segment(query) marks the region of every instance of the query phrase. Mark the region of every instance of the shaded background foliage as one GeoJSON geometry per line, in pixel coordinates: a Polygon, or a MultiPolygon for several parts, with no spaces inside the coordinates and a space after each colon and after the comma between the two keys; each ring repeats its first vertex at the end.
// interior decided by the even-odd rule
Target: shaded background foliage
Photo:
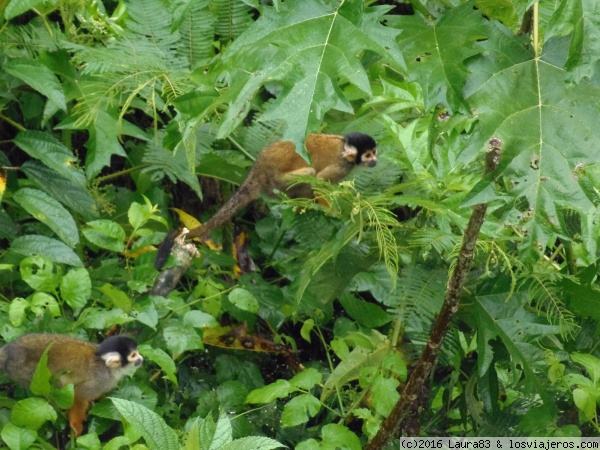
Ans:
{"type": "MultiPolygon", "coordinates": [[[[397,399],[396,389],[419,354],[441,303],[461,236],[473,205],[484,202],[490,205],[458,315],[421,403],[404,433],[428,435],[594,435],[598,433],[598,231],[598,97],[596,0],[528,1],[317,1],[150,0],[115,2],[13,0],[0,5],[3,15],[0,31],[0,162],[3,179],[0,215],[0,334],[6,342],[29,331],[63,332],[98,341],[109,330],[135,334],[149,363],[113,395],[150,407],[177,431],[199,418],[219,421],[219,410],[231,412],[232,437],[268,435],[294,448],[320,448],[334,438],[355,449],[372,436],[397,399]],[[249,252],[258,270],[240,275],[231,254],[231,229],[222,232],[223,252],[204,248],[176,290],[165,298],[147,294],[156,277],[154,248],[179,221],[171,206],[205,220],[243,179],[259,150],[280,137],[294,141],[304,157],[303,138],[310,132],[344,133],[358,130],[375,136],[382,161],[374,170],[356,171],[351,184],[315,187],[331,198],[334,214],[307,203],[268,200],[269,214],[255,206],[237,220],[249,233],[249,252]],[[246,322],[249,335],[292,348],[291,359],[274,354],[215,348],[221,326],[246,322]],[[502,141],[502,159],[496,174],[482,179],[481,166],[491,137],[502,141]],[[297,362],[310,369],[296,374],[297,362]]],[[[122,418],[110,401],[101,401],[92,409],[89,433],[73,444],[86,448],[136,444],[140,435],[113,422],[122,418]]],[[[2,439],[11,448],[46,439],[49,423],[25,421],[18,396],[2,396],[2,439]]]]}

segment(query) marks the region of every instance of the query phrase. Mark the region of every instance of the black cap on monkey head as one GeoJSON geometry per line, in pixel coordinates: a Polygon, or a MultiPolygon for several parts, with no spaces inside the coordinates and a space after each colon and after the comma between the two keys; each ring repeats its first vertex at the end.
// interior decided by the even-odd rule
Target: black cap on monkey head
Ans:
{"type": "Polygon", "coordinates": [[[375,140],[370,136],[366,134],[358,132],[352,132],[345,135],[344,138],[345,144],[355,147],[357,151],[356,158],[356,164],[360,164],[362,155],[365,151],[375,149],[377,145],[375,140]]]}
{"type": "Polygon", "coordinates": [[[139,366],[143,360],[137,351],[137,343],[134,339],[127,336],[119,335],[115,335],[107,338],[99,344],[95,354],[106,359],[106,355],[111,354],[118,354],[120,358],[120,365],[124,367],[134,361],[135,366],[139,366]]]}

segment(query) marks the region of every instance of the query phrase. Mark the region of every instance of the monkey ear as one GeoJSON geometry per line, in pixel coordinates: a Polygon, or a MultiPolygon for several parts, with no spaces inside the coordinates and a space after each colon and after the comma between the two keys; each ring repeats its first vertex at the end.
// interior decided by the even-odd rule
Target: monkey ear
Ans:
{"type": "Polygon", "coordinates": [[[101,355],[102,359],[104,360],[107,367],[112,368],[117,368],[121,366],[122,365],[121,356],[118,352],[108,352],[106,353],[101,355]]]}
{"type": "Polygon", "coordinates": [[[356,156],[358,152],[356,148],[356,147],[353,146],[346,143],[344,145],[344,149],[341,154],[342,158],[348,161],[349,162],[355,162],[356,160],[356,156]]]}

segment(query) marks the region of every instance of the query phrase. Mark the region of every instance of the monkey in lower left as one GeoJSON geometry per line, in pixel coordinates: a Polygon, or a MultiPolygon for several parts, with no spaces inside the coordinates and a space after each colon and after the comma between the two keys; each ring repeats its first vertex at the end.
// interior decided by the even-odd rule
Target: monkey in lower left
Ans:
{"type": "Polygon", "coordinates": [[[0,348],[0,371],[7,374],[12,380],[25,387],[29,387],[38,363],[43,353],[49,345],[47,367],[56,378],[56,383],[59,388],[69,384],[74,384],[74,402],[68,412],[69,423],[76,436],[81,435],[89,407],[92,402],[115,387],[120,379],[125,375],[132,372],[142,364],[143,358],[138,352],[135,340],[126,336],[111,336],[98,345],[68,336],[56,334],[33,333],[24,335],[0,348]]]}

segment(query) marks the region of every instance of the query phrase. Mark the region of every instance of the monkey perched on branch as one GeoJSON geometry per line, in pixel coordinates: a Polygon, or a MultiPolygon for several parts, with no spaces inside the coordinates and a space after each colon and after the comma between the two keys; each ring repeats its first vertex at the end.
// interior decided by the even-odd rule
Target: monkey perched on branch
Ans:
{"type": "MultiPolygon", "coordinates": [[[[304,197],[309,198],[313,197],[312,187],[306,183],[297,183],[297,176],[305,175],[312,176],[337,184],[357,166],[375,167],[377,160],[376,141],[371,136],[361,133],[353,132],[344,136],[328,134],[310,134],[306,141],[306,147],[312,163],[307,163],[295,150],[294,143],[287,141],[278,141],[265,148],[258,156],[246,179],[234,194],[210,220],[188,232],[188,238],[205,238],[211,231],[229,221],[238,210],[246,206],[262,195],[273,195],[273,190],[278,190],[293,198],[304,197]]],[[[159,270],[167,259],[171,248],[166,241],[160,246],[155,265],[159,270]]]]}
{"type": "Polygon", "coordinates": [[[310,134],[306,141],[306,147],[311,159],[312,167],[295,151],[294,143],[287,141],[278,141],[264,149],[260,154],[245,180],[236,192],[213,217],[202,225],[190,231],[188,237],[203,237],[232,218],[237,211],[246,206],[262,194],[271,195],[276,188],[293,198],[302,197],[312,197],[312,190],[307,183],[294,184],[296,175],[311,175],[337,184],[357,166],[373,167],[377,164],[376,143],[371,136],[360,133],[350,133],[345,136],[325,134],[310,134]]]}

